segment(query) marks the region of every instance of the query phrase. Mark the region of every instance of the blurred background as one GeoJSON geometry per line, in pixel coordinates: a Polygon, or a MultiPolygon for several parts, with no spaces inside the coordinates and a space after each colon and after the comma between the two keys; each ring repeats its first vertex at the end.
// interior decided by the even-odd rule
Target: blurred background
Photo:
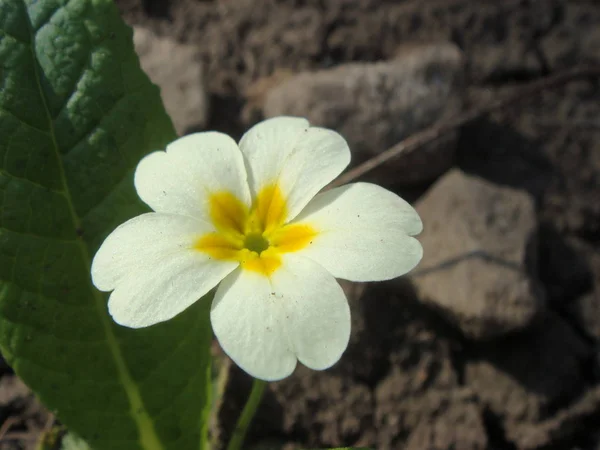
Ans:
{"type": "MultiPolygon", "coordinates": [[[[418,132],[514,95],[521,100],[490,114],[475,114],[474,119],[409,152],[398,156],[359,178],[393,189],[416,206],[426,227],[420,238],[426,255],[415,271],[400,280],[374,284],[343,283],[352,307],[353,327],[350,346],[338,364],[326,372],[315,372],[299,367],[291,378],[271,384],[252,428],[246,447],[257,450],[329,447],[345,445],[366,446],[382,450],[532,450],[537,449],[600,450],[600,1],[594,0],[116,0],[124,19],[134,28],[134,41],[144,69],[161,88],[164,102],[180,135],[211,128],[237,137],[262,118],[285,114],[307,117],[313,124],[335,129],[349,140],[355,167],[418,132]],[[594,69],[532,93],[527,87],[543,78],[557,76],[576,67],[594,69]]],[[[53,420],[6,366],[0,366],[0,449],[33,449],[40,431],[52,428],[53,420]]],[[[250,379],[234,366],[228,368],[221,411],[211,430],[217,439],[227,437],[250,389],[250,379]]]]}

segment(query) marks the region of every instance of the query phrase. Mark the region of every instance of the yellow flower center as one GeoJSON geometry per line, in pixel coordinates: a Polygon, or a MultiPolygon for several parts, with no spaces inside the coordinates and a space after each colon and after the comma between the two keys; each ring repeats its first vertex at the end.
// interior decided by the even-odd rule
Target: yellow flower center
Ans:
{"type": "Polygon", "coordinates": [[[275,184],[263,188],[258,194],[250,210],[234,195],[228,192],[218,192],[210,195],[209,200],[210,217],[217,231],[202,236],[194,243],[194,249],[206,253],[217,260],[238,261],[243,269],[260,273],[266,276],[273,274],[281,265],[281,254],[300,250],[309,244],[317,233],[311,226],[303,224],[284,224],[288,214],[286,202],[279,187],[275,184]]]}

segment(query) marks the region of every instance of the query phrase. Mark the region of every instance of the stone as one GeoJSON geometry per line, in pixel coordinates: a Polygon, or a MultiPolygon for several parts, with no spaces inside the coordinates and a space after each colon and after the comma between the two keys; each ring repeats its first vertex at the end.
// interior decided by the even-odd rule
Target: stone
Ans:
{"type": "MultiPolygon", "coordinates": [[[[335,68],[297,74],[271,89],[265,97],[264,114],[268,117],[287,115],[306,117],[312,124],[336,130],[342,134],[349,143],[354,158],[358,163],[378,154],[418,131],[457,114],[462,108],[463,96],[464,60],[461,52],[454,44],[446,42],[403,46],[392,60],[375,63],[352,63],[340,65],[335,68]]],[[[379,169],[378,178],[401,184],[414,184],[432,180],[448,169],[453,164],[457,134],[450,134],[437,141],[414,152],[395,158],[385,165],[385,171],[379,169]]]]}
{"type": "Polygon", "coordinates": [[[176,130],[179,135],[202,129],[207,125],[209,100],[206,93],[203,66],[198,51],[195,46],[179,43],[171,38],[158,36],[146,28],[134,27],[134,41],[135,49],[140,59],[141,66],[153,83],[159,86],[165,108],[172,120],[176,130]]]}
{"type": "Polygon", "coordinates": [[[481,403],[499,423],[499,427],[504,430],[507,440],[515,443],[517,448],[525,448],[521,443],[527,440],[532,427],[542,424],[553,417],[557,420],[567,400],[576,398],[582,394],[586,386],[587,375],[584,369],[593,356],[592,350],[584,340],[576,333],[572,327],[556,314],[548,311],[528,330],[497,340],[476,346],[472,349],[464,368],[464,383],[476,393],[481,403]]]}
{"type": "Polygon", "coordinates": [[[19,405],[14,409],[21,409],[26,406],[28,397],[32,397],[32,394],[28,387],[17,377],[13,375],[7,375],[0,378],[0,408],[5,408],[15,403],[19,405]]]}
{"type": "Polygon", "coordinates": [[[424,231],[419,237],[424,249],[424,257],[417,269],[411,274],[421,300],[436,307],[444,314],[468,337],[478,339],[494,337],[526,327],[544,306],[544,295],[536,278],[535,237],[537,226],[534,201],[527,192],[493,184],[477,177],[467,175],[458,170],[453,170],[437,181],[415,206],[424,224],[424,231]]]}

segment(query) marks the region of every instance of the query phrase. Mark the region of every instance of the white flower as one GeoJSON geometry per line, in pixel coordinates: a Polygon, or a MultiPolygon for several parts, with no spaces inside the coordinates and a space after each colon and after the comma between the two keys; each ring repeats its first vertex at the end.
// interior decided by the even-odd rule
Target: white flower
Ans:
{"type": "Polygon", "coordinates": [[[117,323],[134,328],[145,327],[173,318],[218,285],[211,308],[211,325],[224,351],[242,368],[257,379],[276,380],[292,374],[298,360],[309,367],[320,371],[336,363],[349,343],[350,315],[347,300],[335,277],[355,281],[374,281],[394,278],[411,270],[422,257],[422,246],[412,237],[422,230],[422,222],[413,208],[398,196],[374,184],[358,183],[318,193],[348,165],[351,153],[344,139],[333,131],[309,126],[305,119],[286,117],[267,120],[248,130],[238,145],[229,136],[215,132],[196,133],[176,140],[163,151],[154,152],[141,160],[134,175],[138,196],[155,211],[126,221],[109,235],[96,254],[92,266],[92,281],[101,291],[113,291],[109,300],[109,312],[117,323]]]}

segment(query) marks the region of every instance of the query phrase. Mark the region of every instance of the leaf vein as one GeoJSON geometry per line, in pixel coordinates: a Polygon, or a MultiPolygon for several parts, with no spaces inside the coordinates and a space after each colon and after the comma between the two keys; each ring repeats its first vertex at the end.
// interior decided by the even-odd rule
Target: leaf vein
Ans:
{"type": "Polygon", "coordinates": [[[71,145],[69,150],[63,153],[62,152],[63,156],[69,156],[80,144],[91,136],[94,132],[98,130],[104,121],[112,115],[115,109],[123,100],[127,99],[128,95],[124,93],[119,95],[115,101],[107,111],[105,111],[101,118],[94,123],[90,128],[90,129],[83,133],[81,138],[78,139],[75,143],[71,145]]]}
{"type": "Polygon", "coordinates": [[[14,113],[2,107],[0,107],[0,112],[10,116],[17,120],[19,123],[33,129],[46,135],[50,134],[48,130],[44,130],[34,125],[19,117],[14,113]]]}
{"type": "Polygon", "coordinates": [[[31,42],[29,42],[25,41],[20,38],[16,37],[16,36],[9,33],[4,29],[1,29],[0,31],[7,37],[13,39],[13,40],[26,46],[30,46],[31,44],[31,42]]]}
{"type": "MultiPolygon", "coordinates": [[[[14,326],[29,328],[33,330],[37,333],[51,337],[59,341],[64,342],[70,344],[76,343],[81,345],[81,347],[92,346],[98,344],[107,342],[103,339],[97,340],[90,340],[82,341],[79,339],[71,339],[56,335],[51,330],[40,328],[36,325],[34,325],[24,322],[20,321],[16,321],[8,318],[4,315],[2,318],[3,321],[8,323],[14,326]]],[[[53,370],[56,372],[62,373],[55,369],[53,370]]]]}
{"type": "Polygon", "coordinates": [[[78,243],[78,239],[69,239],[61,238],[53,236],[45,236],[26,231],[19,231],[11,229],[6,227],[6,225],[0,226],[0,230],[3,230],[15,234],[30,238],[42,239],[51,241],[55,242],[70,243],[78,243]]]}
{"type": "MultiPolygon", "coordinates": [[[[99,320],[106,336],[107,345],[113,359],[115,369],[132,411],[137,411],[132,417],[139,431],[139,442],[141,447],[151,448],[155,450],[163,450],[164,447],[156,432],[154,424],[147,411],[138,388],[129,371],[119,342],[112,328],[110,319],[106,313],[106,304],[103,296],[92,287],[90,293],[94,300],[99,320]]],[[[47,99],[41,84],[39,63],[35,49],[35,36],[30,16],[26,14],[28,24],[32,38],[31,53],[34,63],[35,77],[49,124],[53,145],[57,159],[61,162],[59,166],[59,172],[67,201],[74,229],[78,229],[81,223],[81,219],[77,214],[71,197],[60,151],[56,138],[53,121],[50,112],[47,99]]],[[[77,240],[82,260],[87,268],[91,267],[91,260],[87,246],[81,240],[77,240]]]]}
{"type": "Polygon", "coordinates": [[[71,0],[68,0],[64,5],[60,5],[54,10],[50,14],[41,24],[38,28],[33,29],[35,35],[36,34],[42,29],[44,25],[45,25],[51,22],[54,17],[61,9],[66,8],[67,8],[70,3],[71,0]]]}
{"type": "Polygon", "coordinates": [[[0,168],[0,175],[3,175],[9,178],[28,183],[36,187],[45,191],[49,191],[60,195],[64,195],[64,192],[50,188],[30,179],[10,173],[5,168],[0,168]]]}

